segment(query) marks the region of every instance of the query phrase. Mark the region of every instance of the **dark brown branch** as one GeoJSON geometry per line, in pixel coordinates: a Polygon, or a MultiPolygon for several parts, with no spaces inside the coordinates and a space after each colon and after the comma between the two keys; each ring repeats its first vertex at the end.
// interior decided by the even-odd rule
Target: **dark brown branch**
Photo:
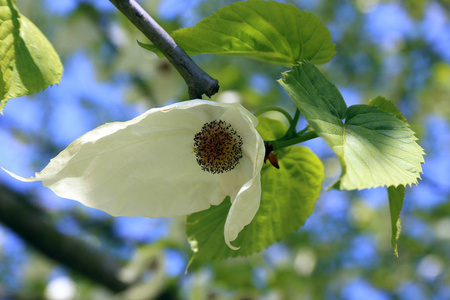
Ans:
{"type": "Polygon", "coordinates": [[[6,187],[0,184],[0,221],[14,231],[28,243],[36,249],[55,261],[66,266],[97,283],[102,285],[115,292],[121,292],[129,286],[118,278],[119,266],[106,255],[100,252],[78,239],[64,235],[57,231],[43,212],[35,208],[22,196],[12,191],[6,187]]]}
{"type": "Polygon", "coordinates": [[[174,66],[184,79],[188,86],[190,99],[200,98],[204,94],[209,97],[218,92],[219,88],[218,81],[210,76],[194,63],[182,48],[180,48],[168,33],[134,0],[110,0],[149,40],[166,56],[170,63],[174,66]]]}

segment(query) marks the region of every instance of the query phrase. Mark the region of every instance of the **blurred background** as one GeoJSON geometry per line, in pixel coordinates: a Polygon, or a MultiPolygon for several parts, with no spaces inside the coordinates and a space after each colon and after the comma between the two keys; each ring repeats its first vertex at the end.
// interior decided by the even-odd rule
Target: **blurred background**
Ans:
{"type": "MultiPolygon", "coordinates": [[[[151,219],[136,217],[112,217],[101,211],[85,207],[77,202],[59,198],[39,183],[21,183],[0,172],[0,199],[12,198],[48,225],[37,235],[25,238],[0,219],[0,299],[111,299],[116,292],[121,292],[119,299],[450,299],[450,124],[450,0],[383,1],[379,0],[303,0],[286,2],[313,13],[329,28],[333,42],[337,45],[337,55],[322,68],[329,80],[337,85],[348,105],[365,103],[380,94],[394,102],[409,121],[427,155],[420,184],[408,189],[402,213],[402,233],[398,242],[399,258],[395,257],[390,244],[391,233],[388,198],[385,189],[373,189],[356,192],[325,191],[340,174],[339,162],[331,150],[318,139],[306,143],[324,162],[326,174],[324,190],[305,226],[262,252],[246,258],[204,263],[185,272],[191,254],[184,231],[184,218],[151,219]],[[87,262],[92,260],[92,253],[98,253],[110,268],[120,270],[123,283],[136,280],[142,284],[121,286],[116,283],[104,284],[65,265],[64,261],[87,262]],[[60,245],[66,245],[67,239],[83,248],[56,262],[36,249],[50,245],[58,257],[60,245]]],[[[106,122],[128,120],[150,108],[188,99],[187,89],[182,79],[168,62],[139,47],[135,40],[148,41],[106,0],[18,0],[19,10],[36,24],[54,46],[64,63],[64,74],[61,83],[36,94],[9,100],[0,119],[0,166],[26,177],[43,168],[48,161],[77,137],[106,122]]],[[[268,106],[282,106],[293,114],[295,110],[288,96],[276,82],[286,68],[242,58],[201,55],[193,59],[220,83],[221,89],[213,100],[234,99],[253,111],[268,106]]],[[[169,32],[178,28],[192,25],[233,0],[141,0],[141,5],[169,32]]],[[[25,218],[18,213],[11,218],[25,218]]]]}

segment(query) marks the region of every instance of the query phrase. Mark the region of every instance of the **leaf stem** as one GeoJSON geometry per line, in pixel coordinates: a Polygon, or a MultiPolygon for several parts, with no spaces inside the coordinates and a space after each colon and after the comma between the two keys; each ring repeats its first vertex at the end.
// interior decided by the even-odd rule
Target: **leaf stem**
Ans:
{"type": "Polygon", "coordinates": [[[265,107],[267,108],[263,108],[255,113],[254,114],[256,117],[260,115],[269,111],[276,111],[281,113],[285,116],[289,123],[290,125],[293,121],[293,119],[287,111],[281,108],[277,107],[265,107]]]}
{"type": "Polygon", "coordinates": [[[282,138],[278,140],[271,141],[267,141],[266,143],[272,146],[272,150],[276,150],[290,146],[309,140],[318,137],[317,133],[313,131],[306,132],[305,133],[303,129],[302,131],[297,133],[294,135],[287,137],[282,138]]]}
{"type": "Polygon", "coordinates": [[[300,116],[300,111],[297,107],[293,120],[290,122],[290,126],[286,133],[285,137],[290,136],[291,136],[295,133],[297,124],[300,116]]]}
{"type": "Polygon", "coordinates": [[[118,8],[120,12],[126,16],[167,58],[169,61],[177,70],[184,79],[189,88],[189,95],[191,99],[201,98],[203,94],[210,96],[218,92],[219,88],[218,81],[210,76],[198,66],[192,60],[183,49],[179,47],[173,39],[135,0],[110,0],[110,2],[118,8]]]}

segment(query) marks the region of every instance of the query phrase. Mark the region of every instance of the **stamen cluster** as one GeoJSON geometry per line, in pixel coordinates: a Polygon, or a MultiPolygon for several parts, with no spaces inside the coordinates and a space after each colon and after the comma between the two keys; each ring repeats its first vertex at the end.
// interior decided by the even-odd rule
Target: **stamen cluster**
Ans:
{"type": "Polygon", "coordinates": [[[216,120],[211,122],[204,124],[200,132],[197,133],[194,138],[194,150],[197,162],[201,166],[202,170],[215,174],[226,172],[233,170],[239,162],[239,160],[243,157],[242,148],[243,140],[232,127],[231,125],[224,121],[220,120],[216,120]]]}

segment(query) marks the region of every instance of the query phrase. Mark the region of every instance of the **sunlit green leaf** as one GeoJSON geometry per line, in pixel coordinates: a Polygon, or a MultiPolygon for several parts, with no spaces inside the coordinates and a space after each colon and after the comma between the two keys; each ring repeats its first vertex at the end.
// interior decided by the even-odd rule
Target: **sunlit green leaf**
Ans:
{"type": "Polygon", "coordinates": [[[242,256],[246,256],[259,251],[278,241],[303,225],[314,209],[315,202],[321,192],[323,177],[323,165],[316,155],[307,148],[298,146],[287,149],[279,152],[279,158],[280,170],[268,164],[263,167],[262,174],[262,195],[260,208],[252,222],[245,227],[233,244],[241,248],[235,251],[228,248],[224,241],[223,234],[225,220],[231,204],[228,198],[220,205],[214,206],[207,210],[190,215],[187,219],[187,235],[196,259],[206,260],[242,256]]]}
{"type": "MultiPolygon", "coordinates": [[[[238,55],[284,65],[294,64],[301,60],[306,59],[316,64],[322,64],[327,62],[335,55],[335,46],[332,42],[329,30],[323,26],[319,19],[309,12],[301,11],[292,5],[271,1],[244,1],[233,3],[220,9],[211,16],[206,18],[192,27],[183,28],[173,32],[172,36],[179,46],[191,55],[203,54],[238,55]]],[[[155,46],[138,43],[143,47],[152,51],[158,52],[155,46]]]]}
{"type": "Polygon", "coordinates": [[[280,83],[290,95],[310,125],[328,144],[337,154],[341,162],[342,168],[342,175],[333,187],[347,190],[368,188],[380,186],[394,186],[415,184],[420,176],[423,159],[423,150],[416,142],[416,138],[406,122],[402,121],[396,113],[387,112],[371,105],[355,105],[350,107],[345,111],[345,104],[337,88],[327,80],[319,70],[311,63],[305,62],[286,73],[280,83]]]}
{"type": "Polygon", "coordinates": [[[392,102],[384,98],[384,97],[379,96],[375,98],[370,100],[368,104],[376,107],[383,111],[388,112],[393,114],[400,120],[407,123],[406,117],[405,119],[402,114],[392,102]]]}
{"type": "Polygon", "coordinates": [[[262,116],[258,116],[259,123],[256,129],[263,139],[265,141],[273,140],[281,138],[284,136],[288,128],[285,124],[278,120],[262,116]]]}
{"type": "Polygon", "coordinates": [[[392,232],[391,243],[395,254],[398,258],[397,241],[400,235],[401,230],[400,213],[403,205],[403,201],[405,196],[405,186],[401,185],[397,187],[392,186],[387,188],[388,194],[390,211],[391,219],[392,232]]]}
{"type": "Polygon", "coordinates": [[[53,47],[37,27],[29,20],[18,12],[16,5],[15,0],[0,0],[0,55],[1,59],[0,72],[0,113],[5,104],[9,99],[38,91],[44,89],[48,86],[59,82],[62,75],[62,65],[58,56],[53,47]]]}

